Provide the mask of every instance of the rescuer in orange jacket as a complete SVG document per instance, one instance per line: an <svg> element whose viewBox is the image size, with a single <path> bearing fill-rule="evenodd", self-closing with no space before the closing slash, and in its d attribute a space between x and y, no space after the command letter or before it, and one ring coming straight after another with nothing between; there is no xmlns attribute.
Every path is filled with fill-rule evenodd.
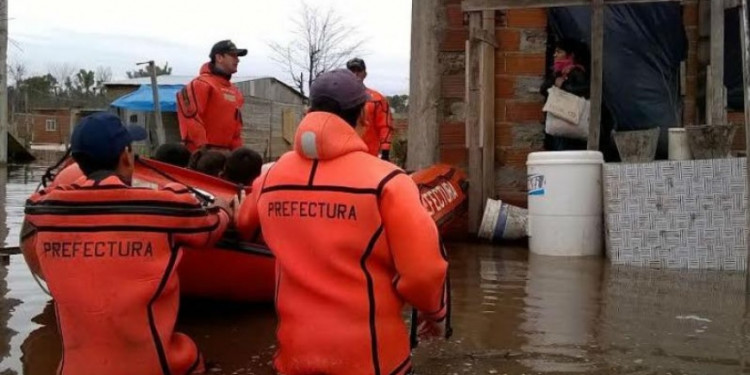
<svg viewBox="0 0 750 375"><path fill-rule="evenodd" d="M259 226L265 240L277 259L276 307L279 319L277 334L278 348L274 363L278 372L285 375L320 374L334 375L381 374L408 374L411 370L409 335L401 314L406 302L421 311L420 318L425 332L437 335L446 315L446 282L447 261L440 249L436 225L420 202L418 190L412 179L394 165L369 155L365 144L358 134L364 127L356 125L367 96L364 85L348 70L337 70L320 75L311 86L311 110L301 122L294 140L294 150L285 154L268 170L255 180L251 194L237 211L236 224L242 236L252 238Z"/></svg>
<svg viewBox="0 0 750 375"><path fill-rule="evenodd" d="M366 88L370 98L365 105L363 119L365 129L362 138L367 146L370 153L376 156L380 155L383 160L389 160L390 149L393 130L392 121L392 117L388 100L380 93L370 88ZM354 58L347 62L347 68L352 72L363 82L367 76L367 72L365 62L359 58Z"/></svg>
<svg viewBox="0 0 750 375"><path fill-rule="evenodd" d="M206 208L183 185L171 184L160 190L131 187L134 162L131 142L146 138L145 129L135 126L124 126L115 115L98 113L87 117L74 129L71 139L72 156L85 175L71 184L51 187L34 194L26 203L26 217L36 229L35 244L36 255L54 300L63 350L58 373L64 375L189 374L203 371L203 360L194 342L187 336L173 331L179 304L179 285L176 270L181 258L180 246L209 247L222 236L231 216L231 209L217 206Z"/></svg>
<svg viewBox="0 0 750 375"><path fill-rule="evenodd" d="M244 49L239 49L228 39L215 44L212 48L209 56L211 60L203 65L200 70L200 75L192 81L177 94L177 109L181 137L184 144L192 152L203 146L233 150L242 145L241 132L243 123L241 111L244 101L244 97L237 87L230 82L232 74L236 73L239 62L239 57L246 56L248 51Z"/></svg>

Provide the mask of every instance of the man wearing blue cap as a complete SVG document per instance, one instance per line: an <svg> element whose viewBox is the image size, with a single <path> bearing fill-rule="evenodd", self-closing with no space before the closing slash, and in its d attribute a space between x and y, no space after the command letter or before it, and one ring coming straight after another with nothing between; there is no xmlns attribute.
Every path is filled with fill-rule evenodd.
<svg viewBox="0 0 750 375"><path fill-rule="evenodd" d="M114 114L98 113L84 118L74 130L71 139L72 156L85 175L72 184L50 187L31 196L26 205L26 218L37 230L31 247L54 299L63 350L58 373L63 375L110 374L189 374L203 371L203 359L194 343L188 336L174 331L179 304L179 282L175 273L181 258L181 246L200 248L211 247L223 234L231 216L231 209L217 206L205 207L183 185L171 184L160 190L131 187L135 161L131 143L147 138L145 129L136 125L125 126Z"/></svg>

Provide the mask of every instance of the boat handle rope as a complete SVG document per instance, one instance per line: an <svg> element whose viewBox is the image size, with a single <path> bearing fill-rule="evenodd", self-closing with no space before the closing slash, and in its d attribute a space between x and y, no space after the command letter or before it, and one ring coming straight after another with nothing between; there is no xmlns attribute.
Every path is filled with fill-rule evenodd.
<svg viewBox="0 0 750 375"><path fill-rule="evenodd" d="M48 183L52 181L56 176L56 172L54 175L51 171L57 170L68 158L71 154L71 149L68 147L62 157L52 166L46 169L42 177L40 185L37 188L38 191L40 186L46 188Z"/></svg>
<svg viewBox="0 0 750 375"><path fill-rule="evenodd" d="M20 246L12 246L10 247L6 247L0 248L0 256L6 257L10 257L10 256L22 254ZM32 271L31 273L34 280L40 288L44 293L51 297L51 294L48 289L36 273Z"/></svg>
<svg viewBox="0 0 750 375"><path fill-rule="evenodd" d="M184 186L201 200L205 203L210 204L214 203L214 198L209 196L195 188L183 183L177 179L165 172L145 162L137 155L135 157L136 162L153 171L165 178L175 183L178 183Z"/></svg>

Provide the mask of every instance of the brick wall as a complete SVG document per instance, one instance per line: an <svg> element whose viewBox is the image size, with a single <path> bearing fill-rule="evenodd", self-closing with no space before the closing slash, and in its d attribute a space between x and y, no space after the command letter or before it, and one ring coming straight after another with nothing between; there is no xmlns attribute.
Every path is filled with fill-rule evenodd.
<svg viewBox="0 0 750 375"><path fill-rule="evenodd" d="M539 93L545 71L547 10L540 8L503 11L496 13L496 37L499 47L496 52L495 72L496 118L496 149L495 156L498 197L522 205L525 198L526 182L526 160L529 153L541 150L543 146L543 98ZM441 43L440 61L443 70L441 91L443 108L440 132L440 161L463 167L467 167L467 152L465 142L465 58L465 47L468 36L468 20L461 10L460 0L443 0L445 29ZM701 36L699 4L697 0L684 0L683 19L689 44L688 58L685 63L683 123L687 125L699 123L701 115L699 105L701 75L699 44ZM739 149L744 143L744 132L738 131L735 144ZM739 124L742 114L730 114L730 120Z"/></svg>
<svg viewBox="0 0 750 375"><path fill-rule="evenodd" d="M51 110L40 113L17 114L14 118L11 130L15 129L22 139L23 137L25 142L29 142L35 144L64 144L68 142L70 135L70 112L67 110ZM57 127L53 130L47 130L47 120L54 120Z"/></svg>
<svg viewBox="0 0 750 375"><path fill-rule="evenodd" d="M526 160L529 153L542 149L543 137L542 115L543 99L539 92L545 69L546 30L547 18L545 9L524 9L496 13L496 36L499 46L496 55L496 144L495 157L498 195L503 198L526 192ZM465 167L467 163L467 153L465 139L465 47L468 36L468 27L460 6L460 1L444 0L446 27L441 45L440 58L443 70L442 81L443 117L440 132L440 161ZM514 196L510 200L519 201Z"/></svg>
<svg viewBox="0 0 750 375"><path fill-rule="evenodd" d="M533 8L498 12L496 34L499 45L496 55L496 142L497 189L500 195L526 190L526 160L529 153L542 149L543 141L542 110L543 98L539 93L545 70L546 33L547 17L545 9Z"/></svg>
<svg viewBox="0 0 750 375"><path fill-rule="evenodd" d="M736 151L745 151L745 126L737 126L737 131L736 131L732 148ZM731 111L733 112L728 112L727 117L729 123L740 125L744 125L744 112Z"/></svg>
<svg viewBox="0 0 750 375"><path fill-rule="evenodd" d="M697 0L685 1L683 8L683 21L689 45L687 59L685 63L685 81L683 101L683 125L696 125L699 121L698 117L699 113L697 104L699 67L698 49L700 36L699 27L699 5Z"/></svg>

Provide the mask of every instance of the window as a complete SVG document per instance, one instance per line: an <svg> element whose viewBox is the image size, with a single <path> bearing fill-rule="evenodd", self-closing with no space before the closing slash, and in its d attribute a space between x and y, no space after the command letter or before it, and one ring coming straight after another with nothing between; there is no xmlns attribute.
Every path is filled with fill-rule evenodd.
<svg viewBox="0 0 750 375"><path fill-rule="evenodd" d="M46 131L51 132L57 131L57 126L56 119L48 119L45 121L45 125Z"/></svg>

